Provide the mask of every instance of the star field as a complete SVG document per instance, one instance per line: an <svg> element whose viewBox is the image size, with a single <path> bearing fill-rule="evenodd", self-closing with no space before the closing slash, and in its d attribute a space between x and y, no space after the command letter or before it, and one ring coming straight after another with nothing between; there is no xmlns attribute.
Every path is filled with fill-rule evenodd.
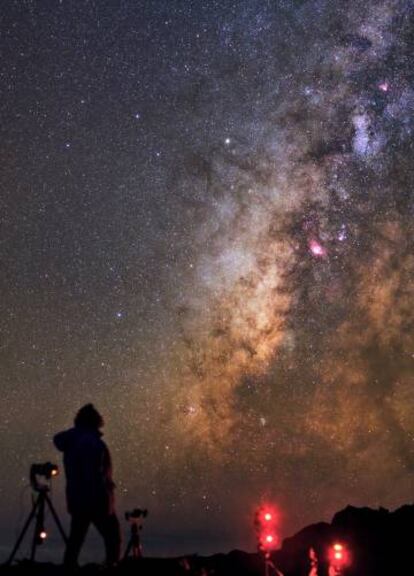
<svg viewBox="0 0 414 576"><path fill-rule="evenodd" d="M29 505L24 491L31 462L60 459L50 440L57 431L70 426L77 408L91 400L105 417L105 439L113 453L118 512L138 506L150 509L143 543L149 553L211 552L254 547L253 508L266 498L280 508L282 535L326 518L346 504L395 507L412 500L414 460L413 221L414 8L410 0L322 0L186 1L8 0L1 16L0 138L0 381L2 396L0 419L2 465L0 543L6 554L13 540L18 511ZM55 503L64 517L63 477L55 482Z"/></svg>

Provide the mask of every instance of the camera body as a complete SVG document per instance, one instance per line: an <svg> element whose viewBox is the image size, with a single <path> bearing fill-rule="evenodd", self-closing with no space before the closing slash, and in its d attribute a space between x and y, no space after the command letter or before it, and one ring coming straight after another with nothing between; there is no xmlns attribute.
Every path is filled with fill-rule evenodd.
<svg viewBox="0 0 414 576"><path fill-rule="evenodd" d="M148 514L148 510L146 509L145 509L136 508L131 511L126 511L125 514L125 520L132 523L136 523L141 519L142 519L146 518Z"/></svg>
<svg viewBox="0 0 414 576"><path fill-rule="evenodd" d="M47 479L49 479L53 476L55 476L58 474L59 470L58 466L49 462L39 464L32 464L31 469L31 475L34 474L34 475L43 476Z"/></svg>
<svg viewBox="0 0 414 576"><path fill-rule="evenodd" d="M33 490L38 491L42 490L47 491L49 488L49 482L51 479L59 474L59 469L57 465L50 462L45 462L47 463L32 464L30 471L30 482ZM39 482L39 478L43 478L46 482L46 483Z"/></svg>

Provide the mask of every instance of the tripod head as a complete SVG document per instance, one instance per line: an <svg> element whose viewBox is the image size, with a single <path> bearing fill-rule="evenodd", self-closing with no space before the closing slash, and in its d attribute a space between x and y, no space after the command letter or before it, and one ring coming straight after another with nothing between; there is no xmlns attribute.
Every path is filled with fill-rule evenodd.
<svg viewBox="0 0 414 576"><path fill-rule="evenodd" d="M39 464L32 464L30 470L30 481L32 489L37 492L48 492L50 488L51 479L59 474L59 469L57 465L50 462ZM41 479L45 480L42 483Z"/></svg>
<svg viewBox="0 0 414 576"><path fill-rule="evenodd" d="M142 523L143 519L145 519L146 518L148 514L148 510L146 509L135 508L134 510L125 512L125 520L131 523Z"/></svg>

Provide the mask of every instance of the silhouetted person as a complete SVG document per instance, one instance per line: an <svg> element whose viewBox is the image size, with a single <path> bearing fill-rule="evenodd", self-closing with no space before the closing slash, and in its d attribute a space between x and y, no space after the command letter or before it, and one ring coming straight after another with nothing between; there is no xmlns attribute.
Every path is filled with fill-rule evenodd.
<svg viewBox="0 0 414 576"><path fill-rule="evenodd" d="M120 560L120 550L121 542L119 522L114 510L114 489L115 485L112 478L112 470L110 453L102 437L100 430L104 424L103 418L91 403L80 408L75 418L73 428L59 433L54 438L54 443L58 450L62 451L64 456L64 466L67 480L66 491L68 512L71 516L71 529L65 553L64 562L67 567L77 567L79 553L85 539L90 523L94 524L104 540L106 552L106 561L109 566L115 565Z"/></svg>

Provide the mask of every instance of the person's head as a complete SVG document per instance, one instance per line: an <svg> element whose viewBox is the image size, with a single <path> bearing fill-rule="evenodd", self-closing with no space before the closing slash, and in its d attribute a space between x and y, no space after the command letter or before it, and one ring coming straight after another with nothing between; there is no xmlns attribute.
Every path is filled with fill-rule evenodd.
<svg viewBox="0 0 414 576"><path fill-rule="evenodd" d="M76 427L86 428L88 429L97 430L104 426L104 421L102 417L93 405L90 403L83 406L78 412L75 418L74 423Z"/></svg>

